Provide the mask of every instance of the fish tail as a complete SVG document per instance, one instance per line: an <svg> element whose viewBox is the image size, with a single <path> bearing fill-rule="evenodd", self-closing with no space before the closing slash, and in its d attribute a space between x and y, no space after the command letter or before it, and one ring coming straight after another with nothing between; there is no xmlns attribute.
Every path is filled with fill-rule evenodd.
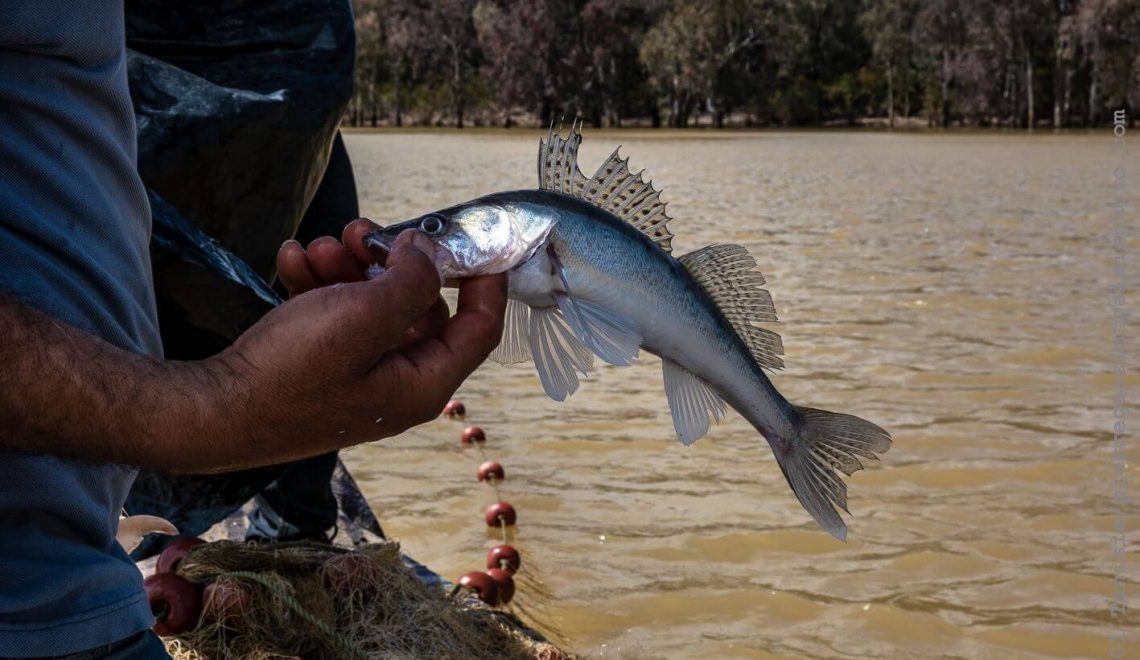
<svg viewBox="0 0 1140 660"><path fill-rule="evenodd" d="M826 531L839 540L845 540L847 532L846 524L835 509L836 505L848 513L846 497L847 486L836 473L836 469L849 476L864 467L859 457L877 460L877 455L886 452L892 444L890 435L877 425L852 415L796 406L799 419L794 438L781 438L772 443L777 460L790 486L802 505Z"/></svg>

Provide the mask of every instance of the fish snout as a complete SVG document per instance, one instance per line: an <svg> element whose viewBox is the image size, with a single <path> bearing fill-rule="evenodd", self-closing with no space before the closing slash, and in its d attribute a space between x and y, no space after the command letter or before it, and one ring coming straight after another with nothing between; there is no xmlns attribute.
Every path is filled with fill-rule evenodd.
<svg viewBox="0 0 1140 660"><path fill-rule="evenodd" d="M364 244L377 259L380 264L384 264L397 238L404 230L417 228L414 220L392 224L369 233L363 239Z"/></svg>
<svg viewBox="0 0 1140 660"><path fill-rule="evenodd" d="M364 244L371 252L382 260L386 258L391 251L392 246L396 239L396 235L387 233L387 228L383 228L369 233L364 238Z"/></svg>

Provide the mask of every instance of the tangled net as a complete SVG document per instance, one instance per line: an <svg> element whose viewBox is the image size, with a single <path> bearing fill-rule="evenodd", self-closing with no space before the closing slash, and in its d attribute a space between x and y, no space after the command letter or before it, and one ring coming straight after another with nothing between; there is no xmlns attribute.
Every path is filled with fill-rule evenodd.
<svg viewBox="0 0 1140 660"><path fill-rule="evenodd" d="M536 658L556 660L568 657L556 647L536 637L528 636L520 622L512 616L425 584L401 561L398 542L372 543L355 550L308 542L269 544L218 541L193 548L178 567L177 574L199 585L214 584L213 593L204 606L199 626L193 631L165 641L174 660L195 660L225 658Z"/></svg>

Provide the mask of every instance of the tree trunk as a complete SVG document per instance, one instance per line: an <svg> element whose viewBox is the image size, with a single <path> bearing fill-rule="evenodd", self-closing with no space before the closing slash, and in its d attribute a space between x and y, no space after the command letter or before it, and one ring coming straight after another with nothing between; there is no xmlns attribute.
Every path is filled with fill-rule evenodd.
<svg viewBox="0 0 1140 660"><path fill-rule="evenodd" d="M452 56L453 72L451 88L453 99L453 103L456 116L456 128L460 129L464 128L464 107L465 103L464 92L464 82L462 72L462 59L458 47L452 41Z"/></svg>
<svg viewBox="0 0 1140 660"><path fill-rule="evenodd" d="M1074 73L1073 67L1069 64L1066 64L1064 83L1064 94L1062 110L1063 125L1069 125L1071 122L1071 98L1072 80Z"/></svg>
<svg viewBox="0 0 1140 660"><path fill-rule="evenodd" d="M1026 61L1026 83L1027 121L1027 130L1031 133L1034 129L1035 122L1034 103L1034 89L1033 66L1031 57L1027 52Z"/></svg>
<svg viewBox="0 0 1140 660"><path fill-rule="evenodd" d="M1087 125L1090 127L1095 126L1097 117L1097 91L1098 93L1097 85L1098 71L1097 60L1098 54L1096 46L1096 42L1094 42L1094 48L1092 56L1092 66L1090 74L1090 81L1088 95Z"/></svg>
<svg viewBox="0 0 1140 660"><path fill-rule="evenodd" d="M1014 128L1022 127L1024 115L1023 108L1025 96L1019 86L1022 79L1021 73L1017 71L1018 66L1014 65L1009 68L1009 77L1011 89L1011 108L1009 118L1009 127Z"/></svg>
<svg viewBox="0 0 1140 660"><path fill-rule="evenodd" d="M888 62L887 71L887 81L888 85L887 94L888 116L888 125L892 131L895 127L895 118L894 97L893 76L894 68L892 62Z"/></svg>
<svg viewBox="0 0 1140 660"><path fill-rule="evenodd" d="M943 48L942 53L943 57L942 70L940 109L940 126L947 127L949 123L949 107L950 59L948 49Z"/></svg>
<svg viewBox="0 0 1140 660"><path fill-rule="evenodd" d="M913 84L910 73L909 58L904 65L902 74L903 100L903 118L909 120L911 113L911 106L910 102L911 94L911 88Z"/></svg>
<svg viewBox="0 0 1140 660"><path fill-rule="evenodd" d="M713 126L718 129L722 129L724 125L725 110L722 102L714 96L710 96L706 101L707 107L712 117Z"/></svg>
<svg viewBox="0 0 1140 660"><path fill-rule="evenodd" d="M1054 130L1058 130L1063 127L1064 116L1063 115L1062 102L1065 92L1064 87L1068 81L1062 71L1063 56L1062 41L1062 36L1059 28L1056 40L1054 69L1053 74L1054 78L1053 103L1053 114L1052 125Z"/></svg>
<svg viewBox="0 0 1140 660"><path fill-rule="evenodd" d="M394 125L401 128L403 124L402 109L402 80L401 71L398 71L395 78L394 101Z"/></svg>
<svg viewBox="0 0 1140 660"><path fill-rule="evenodd" d="M552 100L549 96L544 95L541 104L541 122L544 127L553 125L553 112L554 112Z"/></svg>

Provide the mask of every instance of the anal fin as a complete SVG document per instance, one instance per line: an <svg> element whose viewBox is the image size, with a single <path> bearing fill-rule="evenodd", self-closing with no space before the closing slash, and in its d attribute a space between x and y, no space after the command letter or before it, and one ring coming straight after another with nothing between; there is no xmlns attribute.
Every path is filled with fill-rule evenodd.
<svg viewBox="0 0 1140 660"><path fill-rule="evenodd" d="M689 446L708 432L711 420L719 423L725 416L727 409L724 402L708 384L676 362L663 358L662 363L665 389L676 433L683 444Z"/></svg>

